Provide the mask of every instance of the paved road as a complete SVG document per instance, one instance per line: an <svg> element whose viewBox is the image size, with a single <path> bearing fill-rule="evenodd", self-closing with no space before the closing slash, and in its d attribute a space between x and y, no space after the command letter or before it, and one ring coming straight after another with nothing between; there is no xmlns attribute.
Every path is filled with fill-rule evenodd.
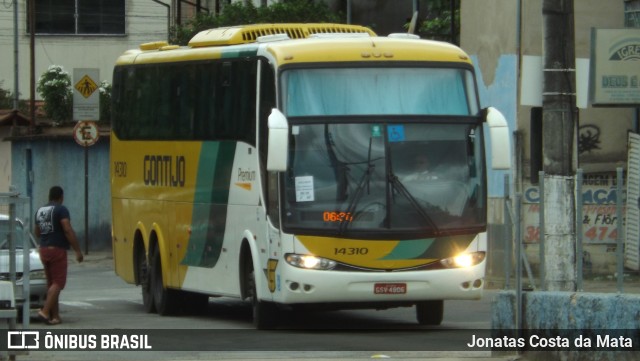
<svg viewBox="0 0 640 361"><path fill-rule="evenodd" d="M492 358L489 351L464 349L472 334L489 330L490 301L495 291L488 291L482 301L458 301L445 303L445 318L442 326L435 328L417 326L414 308L403 308L381 311L363 310L305 314L290 314L282 329L274 331L256 331L251 322L251 311L249 307L233 299L212 299L205 314L185 314L173 317L164 317L143 312L139 288L125 283L114 274L110 253L98 253L87 255L83 265L70 261L69 283L62 295L61 313L63 324L56 326L45 326L32 316L29 328L44 333L50 330L60 333L95 335L99 339L103 333L122 333L116 329L127 329L123 332L146 335L152 350L143 352L137 351L33 351L26 355L17 356L18 360L257 360L284 359L309 360L362 360L374 358L412 360L503 360L508 358Z"/></svg>

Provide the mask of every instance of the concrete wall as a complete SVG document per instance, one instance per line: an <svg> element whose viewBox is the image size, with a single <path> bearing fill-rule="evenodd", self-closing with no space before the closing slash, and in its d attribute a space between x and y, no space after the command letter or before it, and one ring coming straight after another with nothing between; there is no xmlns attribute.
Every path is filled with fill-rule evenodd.
<svg viewBox="0 0 640 361"><path fill-rule="evenodd" d="M31 213L20 216L25 219L31 219L37 207L47 203L49 187L59 185L64 189L65 195L64 205L70 210L72 226L75 230L82 249L86 251L85 230L85 186L84 148L78 145L71 136L70 130L68 137L56 139L34 140L14 140L12 150L12 163L13 183L23 195L29 195L26 190L31 189ZM88 209L89 251L94 250L107 249L111 247L111 216L109 162L109 141L107 137L103 137L94 145L88 148L88 182L89 186ZM32 165L30 170L28 152L31 152Z"/></svg>
<svg viewBox="0 0 640 361"><path fill-rule="evenodd" d="M584 152L578 154L578 166L588 173L599 172L614 172L617 166L626 166L626 135L628 131L633 129L633 111L629 109L603 108L589 108L580 109L579 116L579 141L585 141L590 138L598 144L594 146L586 146ZM588 60L590 56L591 46L591 28L619 28L624 27L624 0L619 0L603 2L596 0L586 0L574 2L575 42L575 48L576 58ZM521 55L539 57L543 54L542 23L542 0L522 1L522 20ZM522 175L525 181L529 178L530 142L530 116L531 106L519 104L518 115L518 130L522 135L523 144L522 151ZM578 78L582 77L584 84L588 84L587 73L577 74ZM588 89L583 88L576 90L581 94L587 94ZM588 133L595 131L599 132L591 137ZM526 87L528 83L523 83L522 88Z"/></svg>
<svg viewBox="0 0 640 361"><path fill-rule="evenodd" d="M517 75L518 69L516 21L516 2L508 0L494 0L470 1L461 0L461 46L472 58L477 73L479 92L482 107L493 106L500 110L507 120L511 131L516 131L517 106ZM489 252L487 260L487 276L504 276L505 260L505 239L510 239L511 230L503 226L504 202L504 177L506 173L513 180L513 172L497 171L489 171L488 189L490 198L488 220L488 242Z"/></svg>
<svg viewBox="0 0 640 361"><path fill-rule="evenodd" d="M616 347L605 348L597 343L598 335L603 339L606 335L628 338L633 341L633 349L638 350L638 330L640 326L638 315L640 308L640 296L636 294L545 292L523 292L523 311L521 329L527 331L522 335L528 348L524 353L524 359L550 361L554 360L573 361L609 361L638 360L640 356L638 351L629 351L623 341ZM515 318L516 312L516 294L512 291L501 291L492 302L492 329L495 337L512 336L516 326ZM526 332L549 339L558 336L569 341L569 349L559 350L554 347L543 348L538 346L539 342L531 342ZM580 339L589 338L592 342L589 348L582 341L582 347L576 347Z"/></svg>

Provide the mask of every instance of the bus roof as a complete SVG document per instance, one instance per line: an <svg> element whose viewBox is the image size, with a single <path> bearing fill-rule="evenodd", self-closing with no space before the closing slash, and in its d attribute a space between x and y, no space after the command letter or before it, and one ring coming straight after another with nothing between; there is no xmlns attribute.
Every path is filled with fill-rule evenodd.
<svg viewBox="0 0 640 361"><path fill-rule="evenodd" d="M291 39L298 39L307 38L315 34L355 34L359 33L373 36L377 35L370 29L362 26L326 23L313 23L305 24L283 23L281 24L259 24L225 27L218 28L202 31L195 35L189 43L190 48L200 47L244 44L257 42L260 37L272 35L285 34Z"/></svg>
<svg viewBox="0 0 640 361"><path fill-rule="evenodd" d="M261 24L219 28L200 32L191 40L188 47L181 47L163 42L154 42L142 44L139 50L129 50L118 58L117 65L172 62L194 60L246 57L257 56L259 47L264 47L276 60L279 65L298 63L392 61L422 61L470 63L468 55L458 47L448 43L426 40L407 34L393 34L387 37L376 36L370 29L361 26L333 24Z"/></svg>
<svg viewBox="0 0 640 361"><path fill-rule="evenodd" d="M418 39L386 37L373 37L371 38L345 38L327 39L323 38L303 40L296 40L277 42L268 45L268 50L277 60L280 65L294 63L335 62L368 61L423 61L446 62L459 62L470 63L468 55L458 47L447 43Z"/></svg>

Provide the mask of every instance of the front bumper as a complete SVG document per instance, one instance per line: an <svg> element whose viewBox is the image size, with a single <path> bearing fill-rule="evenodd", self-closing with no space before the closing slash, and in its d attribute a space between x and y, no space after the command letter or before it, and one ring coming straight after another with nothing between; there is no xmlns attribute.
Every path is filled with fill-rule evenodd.
<svg viewBox="0 0 640 361"><path fill-rule="evenodd" d="M394 306L403 305L429 300L464 300L481 299L483 291L485 268L485 260L479 264L472 267L419 271L379 272L350 272L310 270L298 268L282 262L276 273L276 290L272 301L283 304L340 303L365 303ZM395 285L400 285L400 292L395 294L383 293L376 293L376 289L380 289L380 285Z"/></svg>

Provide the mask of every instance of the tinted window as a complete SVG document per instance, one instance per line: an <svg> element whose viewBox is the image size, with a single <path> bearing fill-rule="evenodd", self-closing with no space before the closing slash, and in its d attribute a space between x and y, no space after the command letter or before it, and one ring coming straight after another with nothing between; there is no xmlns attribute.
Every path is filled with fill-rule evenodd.
<svg viewBox="0 0 640 361"><path fill-rule="evenodd" d="M36 22L35 27L36 33L43 34L125 34L125 0L76 0L41 0L35 0L35 14Z"/></svg>
<svg viewBox="0 0 640 361"><path fill-rule="evenodd" d="M239 60L235 61L196 62L146 65L116 68L114 76L113 94L114 116L114 130L120 139L177 140L240 140L255 146L256 83L257 60Z"/></svg>

